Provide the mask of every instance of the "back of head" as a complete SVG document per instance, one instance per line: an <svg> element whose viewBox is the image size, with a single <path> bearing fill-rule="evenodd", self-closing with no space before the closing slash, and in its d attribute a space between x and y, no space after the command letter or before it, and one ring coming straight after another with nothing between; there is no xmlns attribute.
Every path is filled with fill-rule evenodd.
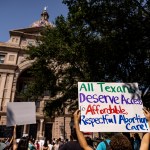
<svg viewBox="0 0 150 150"><path fill-rule="evenodd" d="M48 144L46 139L45 138L43 146L46 147L48 147Z"/></svg>
<svg viewBox="0 0 150 150"><path fill-rule="evenodd" d="M114 150L132 150L132 147L130 142L127 137L121 134L117 134L113 136L112 136L110 144L111 149Z"/></svg>
<svg viewBox="0 0 150 150"><path fill-rule="evenodd" d="M106 133L103 134L104 139L110 139L114 134L110 132Z"/></svg>
<svg viewBox="0 0 150 150"><path fill-rule="evenodd" d="M28 150L28 144L29 140L28 137L22 137L19 142L18 145L18 146L17 150Z"/></svg>

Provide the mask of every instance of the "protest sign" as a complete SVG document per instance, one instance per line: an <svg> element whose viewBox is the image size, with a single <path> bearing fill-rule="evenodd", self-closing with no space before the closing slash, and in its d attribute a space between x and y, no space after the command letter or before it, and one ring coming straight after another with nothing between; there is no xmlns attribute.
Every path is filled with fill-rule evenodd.
<svg viewBox="0 0 150 150"><path fill-rule="evenodd" d="M146 119L143 114L142 110L143 106L141 98L141 93L138 88L138 84L136 83L116 83L94 82L78 82L78 90L79 108L81 111L81 115L80 130L84 132L148 132L149 128Z"/></svg>
<svg viewBox="0 0 150 150"><path fill-rule="evenodd" d="M32 124L36 123L35 105L35 102L9 102L7 105L7 126L22 125L28 124Z"/></svg>

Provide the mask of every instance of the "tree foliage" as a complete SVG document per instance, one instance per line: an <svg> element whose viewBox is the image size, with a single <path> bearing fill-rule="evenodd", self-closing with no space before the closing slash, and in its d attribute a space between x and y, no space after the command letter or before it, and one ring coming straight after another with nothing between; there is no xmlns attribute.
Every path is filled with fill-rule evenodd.
<svg viewBox="0 0 150 150"><path fill-rule="evenodd" d="M29 53L30 59L35 59L33 72L33 76L35 75L34 85L38 85L32 88L33 89L39 91L40 89L40 94L45 90L51 90L51 101L46 105L45 109L48 115L57 110L60 111L64 106L72 104L71 107L77 98L77 81L88 81L95 82L93 81L114 82L138 82L141 87L149 85L150 67L150 31L149 33L150 25L150 5L149 1L141 0L139 1L133 0L62 0L68 7L69 11L67 19L62 16L56 17L55 28L47 28L43 33L38 47L29 47Z"/></svg>

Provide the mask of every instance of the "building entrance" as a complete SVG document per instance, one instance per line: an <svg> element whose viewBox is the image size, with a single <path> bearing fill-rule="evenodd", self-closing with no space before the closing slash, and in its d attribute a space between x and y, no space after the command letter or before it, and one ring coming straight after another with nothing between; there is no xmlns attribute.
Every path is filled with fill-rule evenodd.
<svg viewBox="0 0 150 150"><path fill-rule="evenodd" d="M51 141L52 139L52 123L46 123L45 126L45 131L44 136L47 140Z"/></svg>
<svg viewBox="0 0 150 150"><path fill-rule="evenodd" d="M36 139L37 135L37 124L30 124L29 135L30 138Z"/></svg>

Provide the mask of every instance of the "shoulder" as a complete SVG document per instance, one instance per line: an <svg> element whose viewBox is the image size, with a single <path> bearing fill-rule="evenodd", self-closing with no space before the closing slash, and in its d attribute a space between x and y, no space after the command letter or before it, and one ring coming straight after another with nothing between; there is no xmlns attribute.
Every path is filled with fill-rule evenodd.
<svg viewBox="0 0 150 150"><path fill-rule="evenodd" d="M71 148L69 149L73 148L75 150L75 149L82 150L82 149L78 141L69 141L71 142L67 142L66 145L68 149Z"/></svg>
<svg viewBox="0 0 150 150"><path fill-rule="evenodd" d="M104 147L105 144L102 140L98 145L96 149L97 150L102 150L103 146Z"/></svg>
<svg viewBox="0 0 150 150"><path fill-rule="evenodd" d="M106 149L106 146L104 141L101 141L98 145L96 149L97 150L102 150ZM109 145L110 141L109 139L108 139L106 140L105 140Z"/></svg>

